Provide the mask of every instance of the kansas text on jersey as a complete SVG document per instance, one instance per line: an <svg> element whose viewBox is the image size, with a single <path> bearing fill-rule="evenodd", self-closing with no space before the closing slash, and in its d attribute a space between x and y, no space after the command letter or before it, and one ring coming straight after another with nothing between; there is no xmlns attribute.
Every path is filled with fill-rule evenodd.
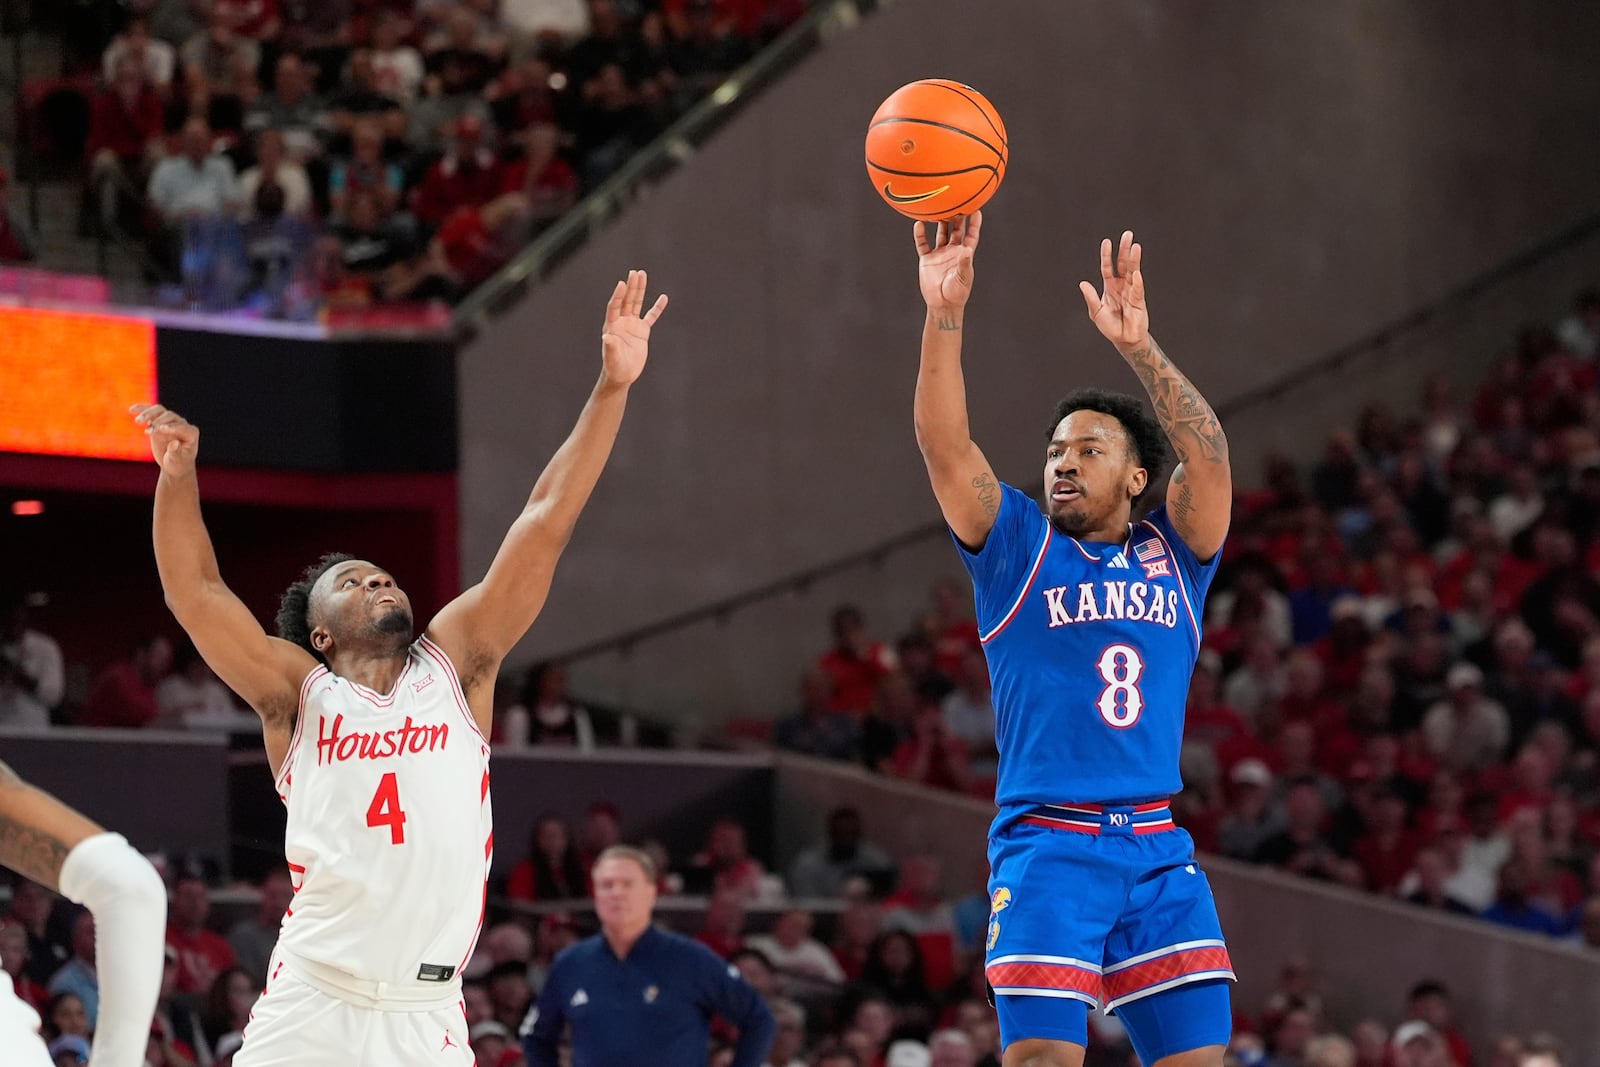
<svg viewBox="0 0 1600 1067"><path fill-rule="evenodd" d="M1040 804L1136 802L1166 797L1180 790L1179 757L1187 689L1198 654L1203 601L1218 561L1201 564L1174 531L1163 505L1131 528L1126 544L1084 543L1056 531L1030 497L1006 484L995 524L981 550L959 553L974 582L979 626L990 668L1000 758L996 793L1003 823Z"/></svg>

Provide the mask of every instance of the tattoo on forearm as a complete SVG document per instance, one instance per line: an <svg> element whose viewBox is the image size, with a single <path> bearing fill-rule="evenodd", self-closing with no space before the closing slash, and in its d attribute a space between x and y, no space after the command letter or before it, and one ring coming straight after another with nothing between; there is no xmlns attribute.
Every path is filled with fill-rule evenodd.
<svg viewBox="0 0 1600 1067"><path fill-rule="evenodd" d="M998 514L1000 497L999 488L993 477L987 472L972 479L971 485L976 489L979 502L988 517L993 518Z"/></svg>
<svg viewBox="0 0 1600 1067"><path fill-rule="evenodd" d="M1194 386L1166 357L1152 338L1144 347L1124 353L1124 357L1145 386L1159 420L1170 440L1180 462L1202 459L1212 463L1225 463L1228 458L1227 440L1219 421L1209 405Z"/></svg>
<svg viewBox="0 0 1600 1067"><path fill-rule="evenodd" d="M941 316L936 321L936 326L940 331L949 332L955 332L961 330L961 324L957 319L951 316Z"/></svg>
<svg viewBox="0 0 1600 1067"><path fill-rule="evenodd" d="M35 827L18 822L6 813L7 796L28 789L9 768L0 762L0 865L6 866L32 880L53 888L58 885L62 866L70 850L66 844L53 835Z"/></svg>

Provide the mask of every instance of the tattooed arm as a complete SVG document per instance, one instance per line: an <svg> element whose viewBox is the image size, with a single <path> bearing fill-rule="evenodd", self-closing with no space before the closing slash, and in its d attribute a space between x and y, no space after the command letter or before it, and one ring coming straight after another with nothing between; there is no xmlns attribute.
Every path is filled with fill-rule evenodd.
<svg viewBox="0 0 1600 1067"><path fill-rule="evenodd" d="M0 864L54 890L59 889L62 865L71 849L87 838L101 832L98 826L47 794L23 782L9 766L0 761Z"/></svg>
<svg viewBox="0 0 1600 1067"><path fill-rule="evenodd" d="M914 407L916 437L940 508L953 533L970 549L981 548L994 524L1001 501L1000 486L986 458L970 436L961 354L965 304L970 294L981 213L966 220L937 226L934 240L930 245L921 222L915 228L921 290L927 305Z"/></svg>
<svg viewBox="0 0 1600 1067"><path fill-rule="evenodd" d="M1178 459L1167 489L1167 504L1174 527L1198 558L1206 562L1221 548L1230 524L1232 489L1228 444L1218 418L1198 390L1172 363L1148 333L1143 344L1118 350L1144 385Z"/></svg>
<svg viewBox="0 0 1600 1067"><path fill-rule="evenodd" d="M1117 264L1113 267L1111 241L1101 242L1102 293L1097 295L1089 282L1080 285L1094 323L1113 344L1141 381L1179 461L1168 485L1167 502L1173 526L1197 557L1208 561L1222 548L1231 516L1232 488L1228 443L1217 416L1193 384L1172 363L1150 335L1141 264L1142 250L1128 230L1121 237Z"/></svg>
<svg viewBox="0 0 1600 1067"><path fill-rule="evenodd" d="M50 795L22 781L9 767L0 761L0 863L88 908L95 922L95 964L100 998L92 1054L95 1067L139 1067L145 1060L152 1018L160 990L167 901L164 883L151 865L119 835L107 832Z"/></svg>

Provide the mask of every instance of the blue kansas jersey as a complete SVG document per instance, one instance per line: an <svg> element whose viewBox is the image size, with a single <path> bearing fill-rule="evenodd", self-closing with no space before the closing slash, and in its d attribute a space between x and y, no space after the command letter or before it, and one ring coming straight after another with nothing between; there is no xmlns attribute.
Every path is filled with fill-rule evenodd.
<svg viewBox="0 0 1600 1067"><path fill-rule="evenodd" d="M1002 825L1040 804L1134 802L1170 796L1180 790L1179 758L1187 691L1199 650L1203 601L1217 567L1217 557L1203 565L1174 532L1164 504L1133 526L1126 545L1080 542L1055 530L1030 496L1006 484L996 522L980 552L957 546L975 585L977 618L992 678L999 762L997 797Z"/></svg>

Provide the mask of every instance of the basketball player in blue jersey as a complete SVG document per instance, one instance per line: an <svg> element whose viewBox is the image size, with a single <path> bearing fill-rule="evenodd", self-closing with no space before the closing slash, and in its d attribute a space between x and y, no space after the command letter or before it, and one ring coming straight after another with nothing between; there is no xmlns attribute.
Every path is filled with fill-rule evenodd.
<svg viewBox="0 0 1600 1067"><path fill-rule="evenodd" d="M1061 401L1050 420L1043 465L1044 510L1026 493L999 482L970 434L960 356L982 215L937 226L931 244L921 223L916 227L920 285L927 307L915 401L915 430L936 495L974 584L980 633L992 674L998 750L997 816L989 838L991 912L986 945L986 971L999 1015L1004 1067L1081 1067L1085 1053L1088 1011L1102 1003L1123 1021L1142 1063L1162 1067L1218 1067L1231 1034L1230 961L1207 880L1195 864L1191 837L1173 824L1166 799L1180 788L1179 755L1187 687L1199 650L1202 607L1230 521L1231 479L1227 443L1215 413L1149 335L1140 246L1125 231L1114 262L1110 240L1101 246L1102 291L1081 285L1091 319L1142 381L1156 413L1152 420L1133 396L1083 389ZM1133 522L1146 488L1162 474L1169 442L1178 459L1163 502Z"/></svg>

